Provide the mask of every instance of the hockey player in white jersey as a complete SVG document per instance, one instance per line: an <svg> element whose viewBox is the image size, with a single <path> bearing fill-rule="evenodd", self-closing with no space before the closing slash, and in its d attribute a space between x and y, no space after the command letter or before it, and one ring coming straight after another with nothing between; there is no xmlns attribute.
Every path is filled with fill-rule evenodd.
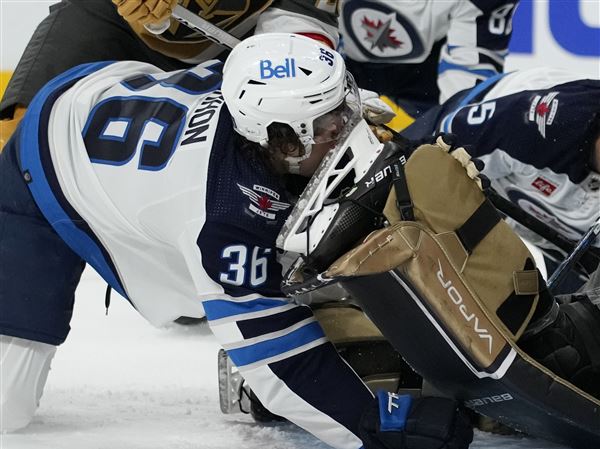
<svg viewBox="0 0 600 449"><path fill-rule="evenodd" d="M481 81L502 71L512 31L512 19L519 0L432 0L410 1L380 0L342 0L340 12L341 53L345 55L349 70L354 74L360 87L378 92L388 97L390 103L398 106L398 116L390 125L400 130L429 108L443 102L459 91L473 87Z"/></svg>
<svg viewBox="0 0 600 449"><path fill-rule="evenodd" d="M53 355L68 334L75 289L85 262L89 264L149 321L159 326L180 316L207 317L212 330L262 402L273 412L285 417L337 448L381 447L419 449L435 443L440 447L467 448L473 435L470 426L453 401L436 398L417 399L414 407L405 408L403 417L418 423L390 432L386 445L376 445L374 435L361 442L361 414L373 404L373 396L325 337L309 308L290 304L280 292L281 271L274 242L293 202L283 182L287 172L309 177L346 128L361 122L357 90L339 54L311 39L293 34L264 34L247 39L235 48L221 72L221 63L213 60L188 70L166 73L144 62L96 63L76 67L48 83L32 102L23 121L0 156L0 171L4 187L0 194L0 327L2 356L2 431L26 427L37 407Z"/></svg>

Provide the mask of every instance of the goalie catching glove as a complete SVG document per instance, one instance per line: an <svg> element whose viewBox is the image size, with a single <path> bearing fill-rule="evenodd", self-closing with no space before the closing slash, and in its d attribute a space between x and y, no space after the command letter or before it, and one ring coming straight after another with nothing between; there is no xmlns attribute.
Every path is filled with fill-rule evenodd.
<svg viewBox="0 0 600 449"><path fill-rule="evenodd" d="M409 395L400 395L379 391L377 396L363 414L361 419L359 433L365 449L464 449L468 448L473 438L472 426L466 412L453 400L445 398L433 397L413 398Z"/></svg>
<svg viewBox="0 0 600 449"><path fill-rule="evenodd" d="M112 0L117 7L118 12L129 24L148 25L157 25L163 23L169 19L172 13L173 8L177 5L177 0Z"/></svg>

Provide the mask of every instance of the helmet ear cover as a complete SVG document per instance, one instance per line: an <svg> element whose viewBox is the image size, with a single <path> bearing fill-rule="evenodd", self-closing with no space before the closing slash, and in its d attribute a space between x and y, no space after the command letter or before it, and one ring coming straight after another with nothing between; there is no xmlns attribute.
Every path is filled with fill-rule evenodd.
<svg viewBox="0 0 600 449"><path fill-rule="evenodd" d="M286 159L293 158L304 159L306 152L305 147L290 125L273 121L267 128L269 138L262 141L258 144L264 159L279 173L286 173L290 171L289 163ZM253 145L257 145L256 143L248 142ZM245 139L242 135L238 137Z"/></svg>
<svg viewBox="0 0 600 449"><path fill-rule="evenodd" d="M270 151L280 153L285 156L304 156L306 152L305 146L290 125L285 123L273 122L267 127L268 139L260 143L262 147L270 149Z"/></svg>

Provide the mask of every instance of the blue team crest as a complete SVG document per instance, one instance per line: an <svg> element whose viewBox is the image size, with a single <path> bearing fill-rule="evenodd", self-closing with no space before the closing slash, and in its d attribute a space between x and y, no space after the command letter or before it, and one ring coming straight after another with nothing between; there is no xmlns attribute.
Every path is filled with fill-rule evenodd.
<svg viewBox="0 0 600 449"><path fill-rule="evenodd" d="M385 5L364 1L349 1L344 4L342 13L348 36L364 56L372 60L381 59L401 60L415 58L423 54L424 47L420 36L410 21L396 11Z"/></svg>
<svg viewBox="0 0 600 449"><path fill-rule="evenodd" d="M237 184L238 187L244 195L248 197L250 201L248 208L253 214L263 217L269 220L275 220L277 217L277 212L288 209L291 205L287 203L280 201L280 195L271 189L260 185L254 184L252 188Z"/></svg>

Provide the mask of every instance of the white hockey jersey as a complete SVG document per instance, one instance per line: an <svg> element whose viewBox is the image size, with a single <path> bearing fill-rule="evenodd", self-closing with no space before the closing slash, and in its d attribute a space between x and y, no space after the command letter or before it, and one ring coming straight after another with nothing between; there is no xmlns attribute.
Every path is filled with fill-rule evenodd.
<svg viewBox="0 0 600 449"><path fill-rule="evenodd" d="M343 0L341 4L340 27L342 38L341 52L347 56L348 68L356 76L359 86L384 94L393 99L404 99L434 105L444 101L457 92L472 87L479 81L502 71L512 30L512 17L519 0Z"/></svg>
<svg viewBox="0 0 600 449"><path fill-rule="evenodd" d="M112 287L126 297L141 314L157 326L181 316L207 317L212 330L265 406L274 413L284 416L334 447L358 449L362 444L356 434L361 411L372 398L368 390L328 341L309 308L291 304L280 294L281 268L276 259L275 239L291 207L279 178L268 170L261 160L239 149L229 114L220 92L221 62L210 61L192 69L166 73L150 65L136 62L97 63L76 67L50 82L33 100L21 127L19 149L21 168L31 176L29 187L42 213L68 245L99 272Z"/></svg>

